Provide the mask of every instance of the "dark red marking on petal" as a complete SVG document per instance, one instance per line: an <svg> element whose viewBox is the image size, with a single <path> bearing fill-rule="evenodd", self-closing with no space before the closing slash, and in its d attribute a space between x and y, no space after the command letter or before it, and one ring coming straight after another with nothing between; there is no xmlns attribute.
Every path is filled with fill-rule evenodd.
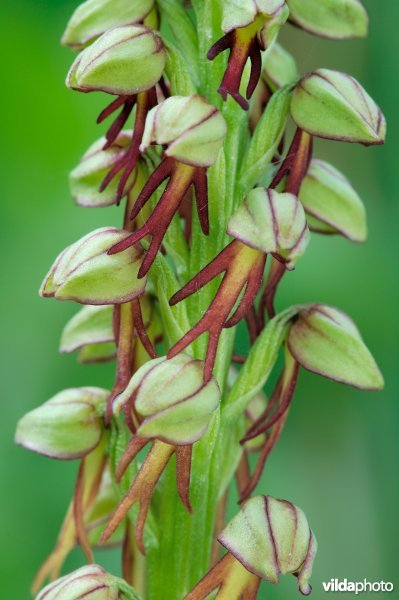
<svg viewBox="0 0 399 600"><path fill-rule="evenodd" d="M143 346L148 354L152 358L157 358L158 355L147 333L145 325L143 320L140 302L140 299L134 299L132 303L133 323L138 336Z"/></svg>

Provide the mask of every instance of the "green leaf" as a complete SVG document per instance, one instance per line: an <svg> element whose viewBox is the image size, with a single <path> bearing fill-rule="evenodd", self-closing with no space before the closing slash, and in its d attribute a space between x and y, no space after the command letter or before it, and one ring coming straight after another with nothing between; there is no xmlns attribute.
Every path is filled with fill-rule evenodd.
<svg viewBox="0 0 399 600"><path fill-rule="evenodd" d="M244 190L244 194L256 184L261 178L267 168L277 149L285 128L289 112L291 93L291 86L286 86L274 93L256 127L249 147L243 161L240 173L239 182Z"/></svg>
<svg viewBox="0 0 399 600"><path fill-rule="evenodd" d="M197 91L188 68L187 62L179 49L170 42L165 43L167 50L165 71L170 85L170 91L172 95L181 95L185 96L195 94Z"/></svg>
<svg viewBox="0 0 399 600"><path fill-rule="evenodd" d="M309 305L302 308L288 335L288 348L299 364L308 370L336 381L362 389L377 390L382 389L384 384L382 376L374 359L364 343L357 328L351 319L344 313L335 308L323 305Z"/></svg>
<svg viewBox="0 0 399 600"><path fill-rule="evenodd" d="M181 0L157 0L157 4L159 8L162 17L166 18L169 27L172 33L176 45L186 60L191 70L191 74L195 82L198 82L199 76L197 68L198 64L198 38L196 30L186 10L182 5Z"/></svg>
<svg viewBox="0 0 399 600"><path fill-rule="evenodd" d="M358 0L286 0L290 10L290 20L298 26L307 31L319 36L338 40L343 39L363 37L367 36L368 26L368 15L362 3Z"/></svg>

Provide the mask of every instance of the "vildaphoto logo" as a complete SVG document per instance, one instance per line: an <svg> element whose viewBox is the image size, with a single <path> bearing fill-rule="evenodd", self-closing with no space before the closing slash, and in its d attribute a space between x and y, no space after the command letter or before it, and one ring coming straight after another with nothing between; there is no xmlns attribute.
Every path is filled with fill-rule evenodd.
<svg viewBox="0 0 399 600"><path fill-rule="evenodd" d="M332 579L327 582L322 582L323 587L325 592L351 592L357 594L365 592L392 592L394 589L394 583L382 581L376 582L370 582L366 580L354 582L345 578L344 580Z"/></svg>

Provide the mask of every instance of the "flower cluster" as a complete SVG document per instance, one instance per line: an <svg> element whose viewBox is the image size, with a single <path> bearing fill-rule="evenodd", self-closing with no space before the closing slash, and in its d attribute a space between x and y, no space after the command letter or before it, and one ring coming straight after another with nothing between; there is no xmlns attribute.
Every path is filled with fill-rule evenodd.
<svg viewBox="0 0 399 600"><path fill-rule="evenodd" d="M346 74L322 68L299 76L294 58L275 40L287 20L309 32L334 39L364 36L368 18L358 0L260 0L223 2L223 13L208 14L200 1L188 9L179 1L87 0L75 10L61 41L78 52L66 79L68 89L109 94L114 97L96 120L101 123L113 114L115 119L103 136L89 148L70 175L70 193L80 207L115 207L125 198L122 224L92 231L60 253L40 287L41 297L68 300L84 305L63 329L61 352L78 351L81 363L116 360L116 375L111 391L90 387L66 389L19 420L15 441L33 451L61 460L80 459L76 486L56 547L39 572L33 588L38 591L46 579L56 580L66 556L78 542L90 563L94 562L93 546L122 543L124 581L115 579L93 564L47 586L37 598L140 598L130 584L144 591L145 563L138 553L147 556L154 599L169 576L172 588L161 593L167 599L200 600L217 589L219 598L256 598L261 580L277 583L281 574L295 574L302 594L311 594L309 580L318 544L303 512L292 503L267 496L251 496L286 422L301 368L361 389L379 390L384 383L377 366L350 317L334 307L318 304L297 305L276 315L275 300L280 281L298 266L314 233L337 234L360 243L367 235L365 207L347 179L335 167L314 156L314 137L371 145L383 144L386 126L382 112L357 81ZM235 473L242 507L226 528L223 515L226 492ZM277 362L280 351L284 360L273 392L267 400L260 391ZM247 326L250 348L247 356L237 354L235 326L242 322ZM218 562L218 548L214 545L214 566L208 571L214 538L228 551ZM286 144L289 117L296 128L290 144ZM250 452L259 455L252 473L248 457ZM243 364L238 374L232 370L233 361ZM153 566L160 565L159 585Z"/></svg>

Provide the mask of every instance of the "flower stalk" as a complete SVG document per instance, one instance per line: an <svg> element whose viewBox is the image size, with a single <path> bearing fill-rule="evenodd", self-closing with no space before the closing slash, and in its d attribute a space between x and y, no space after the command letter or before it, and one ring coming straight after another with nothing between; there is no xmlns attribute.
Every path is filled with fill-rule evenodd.
<svg viewBox="0 0 399 600"><path fill-rule="evenodd" d="M300 266L312 235L336 233L358 243L366 238L365 207L343 174L314 155L314 137L372 145L383 143L386 125L382 112L357 81L345 74L323 68L300 76L293 57L275 41L287 21L315 34L335 39L364 36L368 19L356 0L345 3L353 18L329 0L318 0L318 9L312 12L313 0L269 0L216 2L145 0L138 2L87 0L73 13L62 42L79 52L67 76L67 86L75 91L105 93L114 97L97 119L98 124L114 119L102 138L90 147L70 176L71 194L79 206L105 208L126 201L118 225L92 231L60 253L40 288L41 296L85 305L63 330L61 351L78 351L81 362L115 360L115 378L107 391L94 388L67 389L23 417L17 427L16 442L33 451L64 460L81 459L73 499L54 552L39 571L34 592L50 579L38 598L65 592L70 600L101 593L104 598L199 600L216 592L216 599L257 599L262 580L277 585L280 575L293 574L303 595L311 594L310 575L318 544L303 512L293 503L254 493L257 487L267 493L262 474L287 422L300 368L360 389L379 390L383 384L381 373L352 320L338 309L316 303L304 305L295 297L292 306L277 314L275 299L280 280ZM122 544L122 581L108 574L95 564L97 545ZM74 545L80 545L90 566L57 580L64 561ZM227 500L235 481L240 495L235 517L226 526ZM246 356L237 349L237 324L246 323L249 346ZM273 372L278 380L269 398L261 392ZM286 143L291 118L296 128L290 145ZM105 510L101 501L105 489L110 499ZM218 543L228 552L219 560ZM278 373L279 355L284 361Z"/></svg>

